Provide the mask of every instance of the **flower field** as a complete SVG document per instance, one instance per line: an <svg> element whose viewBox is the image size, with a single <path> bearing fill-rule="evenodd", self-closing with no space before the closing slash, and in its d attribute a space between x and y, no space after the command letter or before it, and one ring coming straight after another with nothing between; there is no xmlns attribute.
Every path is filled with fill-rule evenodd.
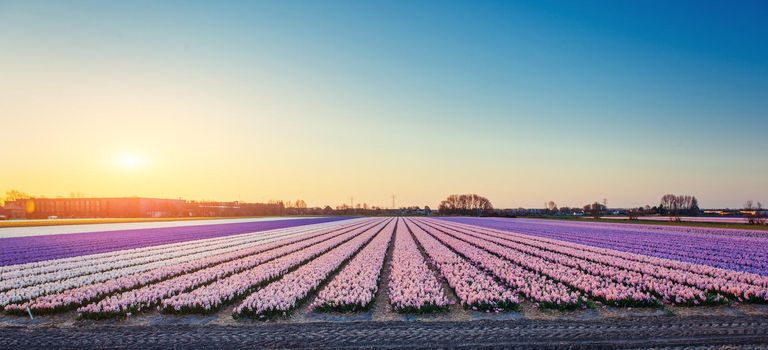
<svg viewBox="0 0 768 350"><path fill-rule="evenodd" d="M489 228L548 238L615 250L663 258L764 275L768 275L768 250L766 246L768 235L765 231L756 231L691 227L677 227L646 225L635 225L563 221L552 220L518 219L512 220L500 219L451 218L446 220Z"/></svg>
<svg viewBox="0 0 768 350"><path fill-rule="evenodd" d="M501 312L518 309L522 302L550 309L578 309L604 305L618 308L717 305L737 302L768 303L768 238L749 232L713 232L691 228L546 221L467 218L350 218L331 220L320 219L276 221L251 232L238 232L244 228L200 226L146 231L140 236L128 231L126 238L116 234L64 237L46 236L24 241L16 238L0 239L3 249L0 260L0 307L5 314L22 316L71 312L81 318L102 319L129 317L139 313L184 314L207 314L227 311L235 318L266 319L288 315L301 309L313 313L364 313L383 302L390 311L401 314L439 313L461 308L471 311Z"/></svg>
<svg viewBox="0 0 768 350"><path fill-rule="evenodd" d="M345 219L342 217L330 218L326 217L291 220L285 220L255 221L225 224L172 227L149 229L130 229L101 232L91 232L37 236L2 238L3 248L0 252L0 266L35 262L129 249L140 248L148 246L227 236L244 233L262 231L309 224L335 221ZM3 268L0 272L7 270Z"/></svg>

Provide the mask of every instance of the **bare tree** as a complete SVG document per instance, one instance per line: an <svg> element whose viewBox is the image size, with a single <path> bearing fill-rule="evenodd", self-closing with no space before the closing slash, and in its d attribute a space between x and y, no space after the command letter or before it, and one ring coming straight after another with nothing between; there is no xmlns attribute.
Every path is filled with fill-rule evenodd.
<svg viewBox="0 0 768 350"><path fill-rule="evenodd" d="M753 206L753 201L751 200L747 200L743 205L743 211L745 215L746 220L748 224L755 224L755 219L754 215L752 215Z"/></svg>
<svg viewBox="0 0 768 350"><path fill-rule="evenodd" d="M667 213L672 221L681 221L680 216L684 214L691 215L698 215L699 210L698 201L695 196L689 195L682 195L666 194L661 198L660 205Z"/></svg>
<svg viewBox="0 0 768 350"><path fill-rule="evenodd" d="M456 215L478 215L486 213L494 209L491 203L487 198L474 194L467 194L459 195L453 194L455 195L450 195L440 203L439 210L441 214Z"/></svg>
<svg viewBox="0 0 768 350"><path fill-rule="evenodd" d="M763 212L762 203L757 201L756 206L752 200L747 200L744 204L744 208L743 212L746 217L747 224L758 225L764 225L766 222L766 218Z"/></svg>

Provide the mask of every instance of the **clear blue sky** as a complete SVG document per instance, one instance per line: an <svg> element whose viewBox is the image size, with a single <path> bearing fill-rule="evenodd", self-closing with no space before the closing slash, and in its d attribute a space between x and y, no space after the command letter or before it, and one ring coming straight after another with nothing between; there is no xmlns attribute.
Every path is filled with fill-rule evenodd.
<svg viewBox="0 0 768 350"><path fill-rule="evenodd" d="M768 201L768 115L768 1L394 1L378 2L356 1L122 1L0 1L0 116L6 145L28 144L25 152L3 152L0 190L14 188L51 196L76 191L97 195L141 195L250 200L305 198L310 205L339 204L353 196L374 205L388 205L394 192L400 204L433 205L449 193L478 192L500 207L541 206L548 200L572 207L605 198L616 206L654 204L666 192L696 194L704 207L740 206L746 199ZM113 158L139 159L144 169L109 169Z"/></svg>

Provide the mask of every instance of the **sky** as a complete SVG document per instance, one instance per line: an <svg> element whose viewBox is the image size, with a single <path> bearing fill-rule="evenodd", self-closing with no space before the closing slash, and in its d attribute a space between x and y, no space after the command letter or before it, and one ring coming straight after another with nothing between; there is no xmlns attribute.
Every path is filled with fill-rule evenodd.
<svg viewBox="0 0 768 350"><path fill-rule="evenodd" d="M90 196L131 196L254 201L303 199L311 206L338 205L351 200L389 208L394 194L398 205L435 206L450 193L476 193L488 197L496 207L541 207L551 199L561 206L579 206L606 198L609 206L655 205L664 193L694 194L703 207L738 207L748 199L768 201L768 24L768 1L248 1L0 1L0 192L12 189L53 197L77 192Z"/></svg>

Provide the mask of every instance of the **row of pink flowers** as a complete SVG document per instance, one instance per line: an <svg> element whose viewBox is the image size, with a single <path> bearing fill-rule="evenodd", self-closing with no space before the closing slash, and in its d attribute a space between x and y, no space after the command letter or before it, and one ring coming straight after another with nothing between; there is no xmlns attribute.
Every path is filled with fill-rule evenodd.
<svg viewBox="0 0 768 350"><path fill-rule="evenodd" d="M403 220L397 225L394 247L392 254L389 284L389 295L390 303L395 310L403 312L419 312L434 309L441 309L450 304L439 281L427 265Z"/></svg>
<svg viewBox="0 0 768 350"><path fill-rule="evenodd" d="M486 236L480 237L448 229L449 234L487 249L495 254L499 254L528 268L540 271L546 271L549 276L565 282L604 301L614 304L654 304L658 301L648 293L660 296L663 302L679 304L699 304L707 301L707 296L703 290L667 280L623 269L611 264L599 264L571 256L551 252L541 249ZM601 293L609 293L611 298L601 298ZM572 278L578 275L578 279Z"/></svg>
<svg viewBox="0 0 768 350"><path fill-rule="evenodd" d="M91 263L84 266L73 267L69 264L63 264L60 270L37 274L28 274L0 281L0 291L57 281L103 272L138 266L177 258L192 257L200 257L195 254L206 253L202 255L213 255L232 250L246 248L266 239L276 238L305 233L306 230L294 228L276 232L248 234L237 236L231 236L209 240L178 243L169 246L141 252L126 252L124 256L119 255L102 258L95 258Z"/></svg>
<svg viewBox="0 0 768 350"><path fill-rule="evenodd" d="M411 220L407 220L408 226L429 257L446 279L449 285L453 288L464 307L490 310L495 310L515 307L520 302L515 292L499 283L491 276L480 270L448 248L416 225Z"/></svg>
<svg viewBox="0 0 768 350"><path fill-rule="evenodd" d="M468 242L486 251L485 257L481 255L476 262L482 264L484 259L490 259L495 254L513 263L570 286L596 299L615 305L650 305L659 303L654 297L636 287L626 285L593 275L587 273L581 270L550 262L538 257L506 248L494 243L480 240L475 238L450 231L452 235L433 229L430 232L440 238L450 242L452 237L460 237L455 241Z"/></svg>
<svg viewBox="0 0 768 350"><path fill-rule="evenodd" d="M178 264L171 265L132 275L125 276L48 295L43 296L23 304L14 304L6 306L6 310L12 312L24 312L28 306L35 312L47 313L67 310L104 297L114 293L140 287L150 283L154 283L209 267L216 269L226 270L225 266L233 269L242 266L243 262L237 260L256 254L290 244L303 241L335 232L340 229L326 229L318 232L284 238L278 237L263 241L258 245L243 249L239 249L226 253L203 257ZM230 261L230 265L219 265Z"/></svg>
<svg viewBox="0 0 768 350"><path fill-rule="evenodd" d="M332 231L292 240L287 242L282 241L234 260L219 265L213 266L191 273L185 274L137 289L133 289L85 306L77 310L85 318L101 318L120 315L135 311L141 311L158 304L161 300L198 287L217 280L254 267L269 261L323 242L343 234L344 231L332 230Z"/></svg>
<svg viewBox="0 0 768 350"><path fill-rule="evenodd" d="M175 313L183 312L206 313L217 310L224 305L228 304L243 296L247 295L266 283L283 275L289 271L346 242L372 230L377 230L384 224L385 220L377 219L362 227L357 228L330 239L246 270L228 277L216 280L212 283L188 292L183 293L161 300L161 311Z"/></svg>
<svg viewBox="0 0 768 350"><path fill-rule="evenodd" d="M383 229L379 226L374 227L318 257L275 282L270 284L247 297L243 302L234 309L234 316L252 316L263 317L278 314L285 314L293 309L325 280L335 270L375 236L382 232L391 236L391 232L394 220L390 220Z"/></svg>
<svg viewBox="0 0 768 350"><path fill-rule="evenodd" d="M385 256L393 235L396 221L392 220L375 238L356 255L332 281L321 290L310 308L314 310L357 311L366 309L372 302L378 289L378 282Z"/></svg>
<svg viewBox="0 0 768 350"><path fill-rule="evenodd" d="M742 300L758 301L763 302L768 301L768 291L766 277L754 274L721 269L705 265L700 265L618 251L602 248L598 248L572 243L508 232L502 233L473 226L461 228L473 235L480 235L484 238L514 248L526 247L542 249L586 261L580 264L586 267L592 266L589 262L602 264L592 268L607 273L611 270L601 266L616 267L641 274L644 281L652 281L658 279L670 281L671 283L656 282L659 286L664 285L668 288L677 288L675 284L689 285L703 291L714 293L719 293ZM671 300L675 300L676 296L669 293L665 295ZM701 302L701 295L692 303ZM719 300L718 296L714 296L715 301Z"/></svg>
<svg viewBox="0 0 768 350"><path fill-rule="evenodd" d="M540 273L523 267L508 260L499 257L464 241L451 236L424 224L424 222L419 222L420 227L449 247L490 272L512 287L518 292L543 307L570 309L584 306L584 299L581 294L572 290L563 284L547 277Z"/></svg>

